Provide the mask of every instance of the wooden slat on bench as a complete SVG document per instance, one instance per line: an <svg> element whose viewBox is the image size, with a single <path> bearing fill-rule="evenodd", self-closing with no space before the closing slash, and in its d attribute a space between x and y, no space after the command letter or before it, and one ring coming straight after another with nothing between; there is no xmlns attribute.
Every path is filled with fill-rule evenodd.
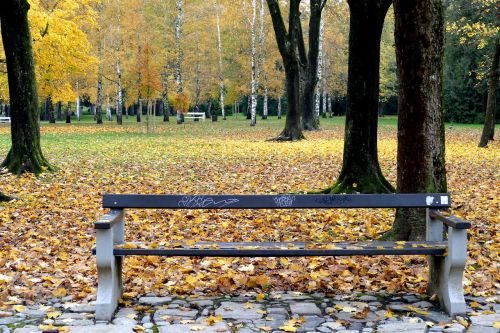
<svg viewBox="0 0 500 333"><path fill-rule="evenodd" d="M122 256L135 255L171 256L225 257L291 257L314 256L343 256L366 255L443 255L446 250L447 242L407 242L403 243L389 242L365 242L318 244L299 242L288 243L284 242L266 242L260 243L252 242L218 243L203 242L191 245L179 244L173 248L171 243L162 247L157 244L153 247L143 243L129 243L123 246L115 246L114 255Z"/></svg>
<svg viewBox="0 0 500 333"><path fill-rule="evenodd" d="M450 207L451 202L449 193L439 193L427 194L366 194L344 195L148 195L126 194L104 194L103 199L103 208L133 208L210 209L217 208L240 209L251 208L255 209L298 208L431 208L436 209Z"/></svg>

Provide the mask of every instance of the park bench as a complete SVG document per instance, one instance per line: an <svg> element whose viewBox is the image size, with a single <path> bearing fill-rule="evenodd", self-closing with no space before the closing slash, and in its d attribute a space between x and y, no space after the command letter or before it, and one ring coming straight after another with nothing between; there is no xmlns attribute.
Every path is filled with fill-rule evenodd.
<svg viewBox="0 0 500 333"><path fill-rule="evenodd" d="M206 118L206 116L204 112L189 112L183 117L186 119L202 119L204 121Z"/></svg>
<svg viewBox="0 0 500 333"><path fill-rule="evenodd" d="M95 222L96 236L96 256L98 275L98 285L96 305L96 320L111 320L122 294L122 259L126 256L161 256L172 257L176 256L203 257L273 257L391 255L428 255L431 265L429 281L432 281L441 304L449 315L463 314L466 310L462 282L467 253L467 230L472 224L452 216L445 217L438 210L450 207L450 194L368 194L346 195L137 195L105 194L103 198L103 206L111 211ZM304 243L262 243L254 242L212 243L204 242L193 244L191 242L173 246L150 247L144 243L131 243L135 246L124 246L125 209L314 209L344 208L426 208L426 242L420 242L377 242L334 243L321 245ZM443 240L446 233L448 240Z"/></svg>
<svg viewBox="0 0 500 333"><path fill-rule="evenodd" d="M11 123L11 117L0 117L0 123Z"/></svg>

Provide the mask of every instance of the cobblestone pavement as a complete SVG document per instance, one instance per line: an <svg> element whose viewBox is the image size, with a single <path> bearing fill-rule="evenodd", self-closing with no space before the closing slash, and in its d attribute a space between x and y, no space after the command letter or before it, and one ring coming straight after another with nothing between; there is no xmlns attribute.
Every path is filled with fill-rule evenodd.
<svg viewBox="0 0 500 333"><path fill-rule="evenodd" d="M155 333L168 333L199 332L206 333L303 332L328 333L332 332L357 333L371 332L390 333L460 332L483 333L500 332L500 296L467 298L468 307L467 316L450 318L433 302L424 296L413 294L389 295L383 293L342 295L306 294L291 292L274 292L267 294L246 293L239 295L212 297L205 297L201 295L182 297L159 296L150 294L130 300L120 307L112 323L98 322L94 321L94 307L91 302L87 304L73 302L71 296L53 299L46 304L40 305L13 306L11 311L0 311L0 333L53 333L60 332L83 333L130 333L134 332Z"/></svg>

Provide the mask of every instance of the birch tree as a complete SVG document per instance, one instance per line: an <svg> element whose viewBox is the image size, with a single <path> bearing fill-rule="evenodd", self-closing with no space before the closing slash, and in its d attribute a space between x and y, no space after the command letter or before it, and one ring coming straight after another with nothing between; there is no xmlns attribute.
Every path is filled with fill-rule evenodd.
<svg viewBox="0 0 500 333"><path fill-rule="evenodd" d="M178 94L183 93L183 87L182 74L181 65L182 67L183 54L181 44L182 31L183 17L183 0L176 0L177 13L177 17L175 21L175 38L177 57L175 67L176 92ZM177 114L177 123L179 124L183 122L183 115L180 110L176 110Z"/></svg>
<svg viewBox="0 0 500 333"><path fill-rule="evenodd" d="M116 64L117 86L116 111L117 122L120 126L122 123L123 95L122 77L121 58L121 49L122 45L121 28L121 7L122 5L121 0L118 0L117 18L116 39Z"/></svg>
<svg viewBox="0 0 500 333"><path fill-rule="evenodd" d="M80 96L79 81L76 81L76 108L75 113L76 111L77 120L80 121Z"/></svg>
<svg viewBox="0 0 500 333"><path fill-rule="evenodd" d="M322 78L324 64L323 49L324 24L324 19L322 18L320 22L319 42L318 65L317 74L317 78L318 82L323 83ZM315 116L318 122L319 122L320 111L321 95L321 91L318 86L316 90L315 97ZM320 88L324 88L322 84Z"/></svg>
<svg viewBox="0 0 500 333"><path fill-rule="evenodd" d="M262 119L267 119L268 113L268 96L267 75L265 67L265 60L267 51L265 48L266 25L265 24L265 0L261 0L260 5L260 26L259 41L259 45L258 60L259 58L257 73L257 85L261 82L260 78L262 74L264 78L263 83L263 91L264 95L263 102L263 108Z"/></svg>
<svg viewBox="0 0 500 333"><path fill-rule="evenodd" d="M218 44L219 66L219 74L220 96L220 104L223 120L226 120L225 107L224 101L225 93L224 81L223 64L223 56L222 58L223 51L221 38L220 17L220 7L217 0L215 0L214 4L215 6L216 16L217 38Z"/></svg>
<svg viewBox="0 0 500 333"><path fill-rule="evenodd" d="M251 100L250 104L251 110L250 108L251 121L250 125L255 127L256 123L256 119L257 97L257 88L258 86L256 68L257 65L256 60L256 15L256 0L252 0L252 10L251 33Z"/></svg>

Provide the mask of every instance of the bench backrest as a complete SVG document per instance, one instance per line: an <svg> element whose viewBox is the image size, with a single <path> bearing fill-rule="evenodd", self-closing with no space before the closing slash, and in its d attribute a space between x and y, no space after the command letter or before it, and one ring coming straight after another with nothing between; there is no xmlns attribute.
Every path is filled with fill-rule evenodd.
<svg viewBox="0 0 500 333"><path fill-rule="evenodd" d="M103 199L103 207L114 209L134 208L149 209L274 209L323 208L430 208L435 209L451 207L450 193L420 193L418 194L364 194L342 195L294 195L290 194L278 195L149 195L127 194L104 194Z"/></svg>

